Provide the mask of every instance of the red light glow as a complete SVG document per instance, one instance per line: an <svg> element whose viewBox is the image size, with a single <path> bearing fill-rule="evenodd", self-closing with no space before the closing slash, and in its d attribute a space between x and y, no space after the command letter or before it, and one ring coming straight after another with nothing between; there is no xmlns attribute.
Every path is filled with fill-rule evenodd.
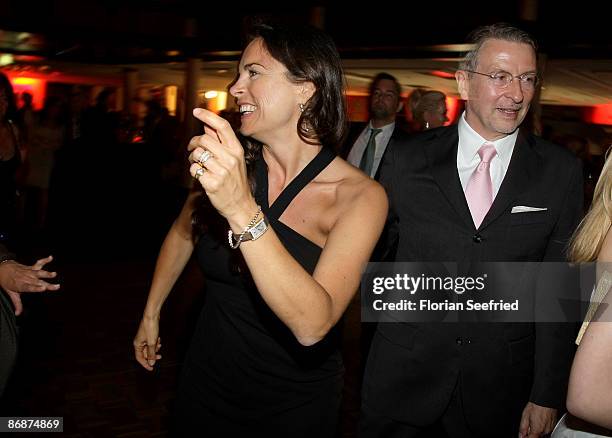
<svg viewBox="0 0 612 438"><path fill-rule="evenodd" d="M447 96L446 99L447 113L446 113L448 120L444 125L447 126L456 123L459 116L460 106L459 99Z"/></svg>
<svg viewBox="0 0 612 438"><path fill-rule="evenodd" d="M604 104L591 107L585 109L583 118L585 122L593 124L608 125L612 125L612 104Z"/></svg>
<svg viewBox="0 0 612 438"><path fill-rule="evenodd" d="M13 77L9 76L16 96L20 96L24 91L33 95L33 101L32 103L35 110L40 110L43 106L46 94L46 80L36 78L17 76ZM21 103L19 97L18 98L18 107Z"/></svg>
<svg viewBox="0 0 612 438"><path fill-rule="evenodd" d="M455 79L455 78L454 74L444 71L438 70L434 70L436 71L431 71L430 74L437 77L445 79Z"/></svg>

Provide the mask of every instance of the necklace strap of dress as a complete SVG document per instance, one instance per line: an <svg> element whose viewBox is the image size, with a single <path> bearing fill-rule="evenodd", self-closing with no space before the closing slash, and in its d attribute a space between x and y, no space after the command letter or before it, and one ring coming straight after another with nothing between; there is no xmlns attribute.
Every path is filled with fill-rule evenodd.
<svg viewBox="0 0 612 438"><path fill-rule="evenodd" d="M256 198L262 200L264 213L271 219L278 219L293 200L306 185L311 181L324 169L332 162L336 155L330 148L323 147L320 151L285 188L279 195L272 205L269 205L268 194L268 182L267 167L262 156L256 166L256 185Z"/></svg>

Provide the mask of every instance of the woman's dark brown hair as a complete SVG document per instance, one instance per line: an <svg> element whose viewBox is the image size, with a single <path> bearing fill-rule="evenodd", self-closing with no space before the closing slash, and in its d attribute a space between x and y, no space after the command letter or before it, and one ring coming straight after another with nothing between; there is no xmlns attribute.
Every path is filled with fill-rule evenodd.
<svg viewBox="0 0 612 438"><path fill-rule="evenodd" d="M311 82L316 87L313 95L306 103L297 125L298 135L307 143L335 149L341 142L346 134L347 124L346 102L344 96L344 78L340 57L332 39L322 31L310 26L288 25L266 22L256 19L250 25L246 34L246 46L253 40L260 38L270 55L286 67L288 80L296 84ZM195 237L205 231L225 240L224 236L227 231L227 224L224 220L220 221L212 220L219 216L210 203L205 193L196 199L196 208L193 215L193 232ZM239 137L245 150L245 157L252 193L255 193L254 164L261 154L262 144L253 138ZM220 222L221 226L219 230L216 222Z"/></svg>

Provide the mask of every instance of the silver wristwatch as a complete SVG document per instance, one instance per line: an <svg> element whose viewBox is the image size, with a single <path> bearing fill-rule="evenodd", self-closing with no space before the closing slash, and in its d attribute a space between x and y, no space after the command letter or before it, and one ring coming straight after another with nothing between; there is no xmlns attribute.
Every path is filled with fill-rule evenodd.
<svg viewBox="0 0 612 438"><path fill-rule="evenodd" d="M256 240L264 234L267 230L269 226L269 222L264 215L260 220L247 231L244 234L242 241Z"/></svg>

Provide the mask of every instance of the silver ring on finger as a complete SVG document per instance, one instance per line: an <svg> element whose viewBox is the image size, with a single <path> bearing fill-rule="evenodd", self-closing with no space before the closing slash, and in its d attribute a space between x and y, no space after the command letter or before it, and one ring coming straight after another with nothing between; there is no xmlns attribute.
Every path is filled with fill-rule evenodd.
<svg viewBox="0 0 612 438"><path fill-rule="evenodd" d="M199 179L205 173L205 169L203 167L199 167L195 172L194 177L195 179Z"/></svg>
<svg viewBox="0 0 612 438"><path fill-rule="evenodd" d="M197 161L199 164L204 165L212 156L212 155L209 150L204 150L204 151L200 156Z"/></svg>

